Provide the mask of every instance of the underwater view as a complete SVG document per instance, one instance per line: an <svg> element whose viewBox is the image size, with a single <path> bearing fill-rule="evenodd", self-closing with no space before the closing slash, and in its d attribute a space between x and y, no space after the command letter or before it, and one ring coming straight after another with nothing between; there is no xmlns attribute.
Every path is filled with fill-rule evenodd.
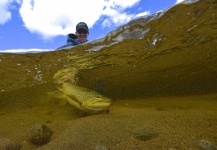
<svg viewBox="0 0 217 150"><path fill-rule="evenodd" d="M201 0L193 3L180 4L162 12L158 12L146 18L140 18L122 26L109 33L103 38L81 45L58 50L43 52L13 53L0 53L0 132L0 150L28 150L32 149L43 150L120 150L148 150L152 149L181 150L189 149L217 150L217 76L217 0Z"/></svg>

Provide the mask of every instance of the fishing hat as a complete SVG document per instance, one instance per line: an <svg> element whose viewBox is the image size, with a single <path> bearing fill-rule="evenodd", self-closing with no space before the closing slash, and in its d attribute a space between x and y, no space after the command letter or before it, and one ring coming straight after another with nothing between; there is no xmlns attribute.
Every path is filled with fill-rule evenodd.
<svg viewBox="0 0 217 150"><path fill-rule="evenodd" d="M89 31L87 24L84 22L79 22L76 26L76 31L80 30L78 29L83 29L87 31L88 33Z"/></svg>

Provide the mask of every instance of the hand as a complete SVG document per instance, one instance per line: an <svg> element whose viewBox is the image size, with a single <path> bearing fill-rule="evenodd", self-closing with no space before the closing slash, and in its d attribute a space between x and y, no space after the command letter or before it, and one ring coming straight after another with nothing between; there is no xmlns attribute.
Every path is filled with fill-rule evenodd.
<svg viewBox="0 0 217 150"><path fill-rule="evenodd" d="M67 77L64 79L64 82L75 83L76 80L75 77L71 76Z"/></svg>

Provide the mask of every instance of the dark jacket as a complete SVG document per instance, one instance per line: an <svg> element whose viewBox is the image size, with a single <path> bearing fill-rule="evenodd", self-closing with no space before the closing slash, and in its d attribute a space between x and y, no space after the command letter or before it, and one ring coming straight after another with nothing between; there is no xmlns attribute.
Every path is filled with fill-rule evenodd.
<svg viewBox="0 0 217 150"><path fill-rule="evenodd" d="M68 33L67 40L67 44L62 46L56 49L60 49L72 46L75 46L81 43L79 42L77 36L75 34L71 33L69 35Z"/></svg>

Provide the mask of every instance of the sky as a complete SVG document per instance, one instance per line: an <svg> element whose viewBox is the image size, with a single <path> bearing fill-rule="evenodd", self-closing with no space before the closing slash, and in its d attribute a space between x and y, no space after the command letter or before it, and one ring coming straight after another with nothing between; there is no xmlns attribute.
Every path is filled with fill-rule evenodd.
<svg viewBox="0 0 217 150"><path fill-rule="evenodd" d="M0 0L0 51L20 50L35 49L43 51L48 50L53 50L66 44L67 34L71 33L75 33L76 24L80 22L86 22L89 28L90 35L88 36L88 40L91 41L105 36L105 35L119 26L127 23L131 20L133 20L139 17L146 17L161 10L164 10L174 5L183 1L184 0Z"/></svg>

